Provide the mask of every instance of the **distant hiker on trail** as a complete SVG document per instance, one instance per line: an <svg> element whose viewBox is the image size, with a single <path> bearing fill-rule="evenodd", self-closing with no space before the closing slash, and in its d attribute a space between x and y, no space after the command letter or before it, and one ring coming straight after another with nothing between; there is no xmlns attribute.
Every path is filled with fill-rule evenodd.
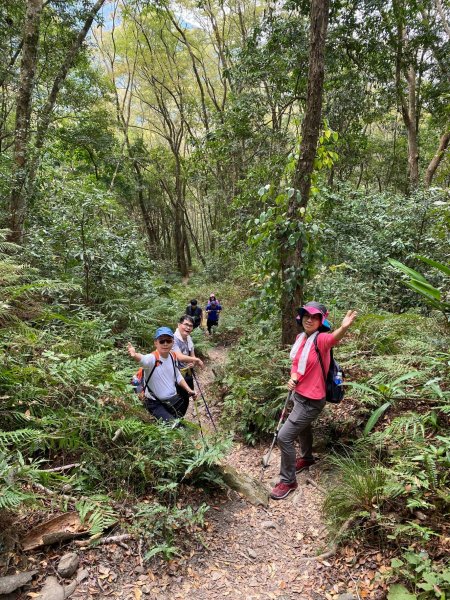
<svg viewBox="0 0 450 600"><path fill-rule="evenodd" d="M282 499L297 488L296 474L308 468L314 463L312 451L313 442L312 425L325 406L325 383L324 376L317 352L320 352L325 373L328 373L330 362L330 349L342 339L357 316L356 311L348 311L339 328L330 334L331 325L327 320L328 312L323 304L316 302L309 302L299 309L299 317L303 332L298 336L290 354L292 360L291 375L287 385L294 403L293 409L278 434L277 442L281 452L280 482L271 490L271 499ZM301 456L297 459L294 443L297 438L300 443Z"/></svg>
<svg viewBox="0 0 450 600"><path fill-rule="evenodd" d="M218 326L219 316L220 311L222 310L222 306L221 306L216 298L215 294L210 294L209 301L205 309L207 314L207 329L209 334L212 334L212 326Z"/></svg>
<svg viewBox="0 0 450 600"><path fill-rule="evenodd" d="M202 308L198 304L197 299L192 299L189 304L186 308L186 315L192 317L193 321L193 327L194 329L200 326L202 321L203 313Z"/></svg>
<svg viewBox="0 0 450 600"><path fill-rule="evenodd" d="M178 355L189 362L201 363L200 359L182 355L172 352L174 341L174 334L169 327L161 327L156 330L154 337L156 350L149 354L142 354L137 352L130 342L127 348L130 356L143 367L144 390L146 406L150 413L157 418L167 422L184 416L187 410L189 402L189 397L196 397L196 393L183 378L177 365ZM187 393L181 398L178 389L183 389Z"/></svg>
<svg viewBox="0 0 450 600"><path fill-rule="evenodd" d="M195 358L194 344L190 335L194 326L193 317L184 314L179 320L178 326L174 335L174 344L173 349L178 354L185 355ZM186 382L191 389L194 389L193 371L193 367L187 364L185 361L179 360L179 365L180 371ZM179 392L180 396L189 402L189 394L182 388ZM198 359L199 363L199 366L203 366L203 362Z"/></svg>

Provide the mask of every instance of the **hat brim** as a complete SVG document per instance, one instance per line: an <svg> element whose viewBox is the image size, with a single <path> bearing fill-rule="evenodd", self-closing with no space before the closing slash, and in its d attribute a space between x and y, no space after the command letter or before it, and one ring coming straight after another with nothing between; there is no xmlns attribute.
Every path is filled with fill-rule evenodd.
<svg viewBox="0 0 450 600"><path fill-rule="evenodd" d="M168 336L172 338L174 338L174 332L168 327L159 327L155 332L155 334L153 339L156 340L163 336Z"/></svg>
<svg viewBox="0 0 450 600"><path fill-rule="evenodd" d="M314 307L300 307L299 314L296 318L299 325L301 326L304 315L307 313L311 315L318 314L322 317L322 322L319 331L326 332L331 330L331 325L329 321L323 317L323 313L318 309Z"/></svg>

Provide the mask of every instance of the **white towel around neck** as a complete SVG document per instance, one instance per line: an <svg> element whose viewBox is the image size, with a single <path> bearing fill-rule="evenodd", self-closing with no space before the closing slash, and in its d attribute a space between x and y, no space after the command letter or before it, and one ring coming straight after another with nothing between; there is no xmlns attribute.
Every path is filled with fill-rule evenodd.
<svg viewBox="0 0 450 600"><path fill-rule="evenodd" d="M290 352L290 359L293 361L304 339L307 337L305 345L304 345L298 364L298 373L304 376L307 361L310 350L313 343L319 332L317 331L308 337L303 333L298 336Z"/></svg>

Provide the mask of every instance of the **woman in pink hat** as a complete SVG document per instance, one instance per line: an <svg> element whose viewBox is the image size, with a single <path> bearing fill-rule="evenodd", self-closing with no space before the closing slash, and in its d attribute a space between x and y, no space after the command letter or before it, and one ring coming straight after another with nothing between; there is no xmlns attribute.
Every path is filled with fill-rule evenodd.
<svg viewBox="0 0 450 600"><path fill-rule="evenodd" d="M281 453L280 482L273 488L270 496L274 499L282 499L297 488L296 474L308 468L315 462L312 453L313 440L312 424L324 408L326 402L325 382L322 369L316 349L316 345L322 359L324 373L328 372L330 364L330 349L342 339L357 316L356 311L348 311L339 328L330 334L331 326L327 319L328 312L324 304L312 301L300 307L298 320L304 331L297 338L290 355L292 360L291 375L287 385L292 394L294 405L292 411L279 432L277 440ZM299 439L301 456L297 459L294 442Z"/></svg>

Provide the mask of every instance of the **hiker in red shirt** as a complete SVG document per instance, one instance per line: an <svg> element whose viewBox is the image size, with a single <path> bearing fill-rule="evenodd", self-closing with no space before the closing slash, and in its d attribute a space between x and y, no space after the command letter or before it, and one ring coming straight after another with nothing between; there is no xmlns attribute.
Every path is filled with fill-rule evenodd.
<svg viewBox="0 0 450 600"><path fill-rule="evenodd" d="M278 433L277 442L281 452L280 482L272 489L271 498L282 499L297 488L296 474L308 468L315 462L312 453L313 440L312 425L325 406L325 382L322 369L315 347L315 339L321 356L325 374L330 367L330 349L342 339L357 316L356 311L348 311L339 328L330 334L331 325L327 320L328 312L324 304L312 301L299 308L299 318L303 331L297 338L290 355L293 360L290 377L287 386L292 393L294 405L288 418ZM300 443L301 457L297 459L294 443L297 438Z"/></svg>

